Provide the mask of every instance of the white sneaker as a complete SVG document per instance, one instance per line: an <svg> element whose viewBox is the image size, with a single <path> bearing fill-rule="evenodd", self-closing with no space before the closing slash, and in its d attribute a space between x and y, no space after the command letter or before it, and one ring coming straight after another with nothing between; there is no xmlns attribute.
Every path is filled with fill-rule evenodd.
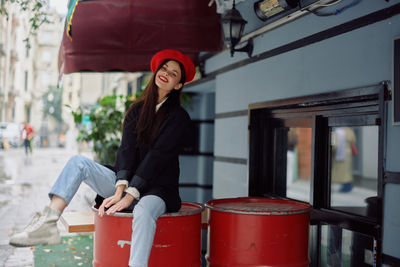
<svg viewBox="0 0 400 267"><path fill-rule="evenodd" d="M22 232L14 234L10 239L9 243L14 246L23 247L31 246L44 245L56 244L61 243L61 238L59 232L57 228L57 222L62 212L49 208L47 205L42 212L37 212L31 221Z"/></svg>

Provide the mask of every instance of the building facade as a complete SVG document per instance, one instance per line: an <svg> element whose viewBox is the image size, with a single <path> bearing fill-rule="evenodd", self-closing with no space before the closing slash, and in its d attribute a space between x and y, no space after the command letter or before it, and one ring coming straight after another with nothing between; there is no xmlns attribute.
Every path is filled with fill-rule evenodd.
<svg viewBox="0 0 400 267"><path fill-rule="evenodd" d="M37 133L37 137L48 131L54 131L57 127L57 122L51 120L44 120L47 114L51 114L56 111L48 109L44 104L43 96L49 92L50 88L57 88L59 75L58 74L57 64L59 44L61 40L64 17L52 10L48 10L47 17L50 23L42 25L35 34L29 34L31 25L29 21L31 13L27 12L22 12L18 5L9 2L5 2L8 13L8 19L3 15L0 20L0 40L2 51L0 58L0 120L6 122L22 123L26 121L32 125ZM28 43L24 40L29 37ZM49 99L55 98L52 94Z"/></svg>
<svg viewBox="0 0 400 267"><path fill-rule="evenodd" d="M17 6L7 3L9 14L8 19L3 15L0 20L0 41L2 50L0 58L0 117L2 121L14 122L25 118L25 109L20 107L25 105L24 101L29 107L30 95L31 90L26 90L33 87L33 67L32 56L27 55L28 49L23 41L28 35L28 14L19 14ZM23 100L24 96L27 99Z"/></svg>
<svg viewBox="0 0 400 267"><path fill-rule="evenodd" d="M236 4L236 8L247 22L242 42L237 47L244 46L249 38L255 43L251 58L246 53L236 52L232 58L228 48L221 53L203 56L204 77L186 88L198 93L198 97L213 96L208 110L215 110L214 119L213 171L212 198L226 198L246 196L263 196L297 200L311 204L316 215L311 216L310 248L311 266L373 266L375 254L377 266L398 266L400 257L400 251L397 245L400 238L398 202L400 193L398 159L400 129L392 120L393 104L390 95L393 91L394 40L400 35L399 1L352 1L340 1L326 5L313 6L309 3L322 1L300 1L305 5L263 21L258 18L254 11L254 4L260 1L244 1ZM357 149L349 154L351 182L336 181L335 163L341 157L335 153L339 150L346 151L345 143L346 139L344 128L350 129L355 137L351 143ZM367 97L370 101L367 109L364 101Z"/></svg>

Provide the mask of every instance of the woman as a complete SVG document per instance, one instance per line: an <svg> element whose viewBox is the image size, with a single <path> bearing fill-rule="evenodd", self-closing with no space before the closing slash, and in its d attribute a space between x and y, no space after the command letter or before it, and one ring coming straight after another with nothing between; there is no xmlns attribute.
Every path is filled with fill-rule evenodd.
<svg viewBox="0 0 400 267"><path fill-rule="evenodd" d="M71 200L82 181L89 185L101 196L105 198L98 210L99 216L110 215L134 205L133 213L131 246L129 266L139 267L146 266L151 249L156 226L156 219L166 212L179 211L181 204L178 190L179 168L178 154L184 142L190 135L192 128L190 117L180 105L180 94L185 82L189 82L194 78L195 68L189 57L176 50L162 50L153 56L151 63L151 68L154 73L151 80L139 100L128 111L124 120L122 141L118 150L114 170L109 169L89 159L79 156L72 157L61 173L49 194L50 203L28 226L23 232L13 235L10 240L10 244L17 246L32 246L42 244L54 244L60 242L60 238L56 224L62 212Z"/></svg>

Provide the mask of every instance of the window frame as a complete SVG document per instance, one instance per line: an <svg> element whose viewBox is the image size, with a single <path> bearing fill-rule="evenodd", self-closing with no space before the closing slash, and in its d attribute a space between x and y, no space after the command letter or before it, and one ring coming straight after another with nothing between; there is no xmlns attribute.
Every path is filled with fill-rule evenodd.
<svg viewBox="0 0 400 267"><path fill-rule="evenodd" d="M377 240L377 263L381 264L382 246L382 230L383 188L384 170L383 166L384 152L384 141L387 121L385 101L389 100L390 96L387 81L376 85L356 88L315 95L251 104L248 111L249 131L249 196L257 196L286 199L286 184L278 179L280 173L277 159L283 156L275 153L277 144L274 132L278 128L284 126L310 125L312 130L310 203L312 207L310 224L318 226L311 236L318 247L312 258L316 257L317 262L315 266L319 266L320 259L321 225L327 224L339 226L344 229L371 236ZM372 218L335 209L330 207L330 127L339 126L368 126L377 125L379 129L378 138L378 175L377 194L380 201L378 209L380 212L377 218ZM326 157L319 156L315 155L326 155Z"/></svg>

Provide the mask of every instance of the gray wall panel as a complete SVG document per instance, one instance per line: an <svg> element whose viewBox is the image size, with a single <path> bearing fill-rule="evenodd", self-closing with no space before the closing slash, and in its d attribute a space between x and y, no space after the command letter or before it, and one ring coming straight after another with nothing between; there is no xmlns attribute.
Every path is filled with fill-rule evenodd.
<svg viewBox="0 0 400 267"><path fill-rule="evenodd" d="M301 96L326 92L372 84L385 80L390 80L392 76L392 38L400 33L400 15L396 17L337 37L296 50L270 58L218 75L216 79L216 113L228 112L247 109L250 103ZM380 36L372 39L371 36Z"/></svg>
<svg viewBox="0 0 400 267"><path fill-rule="evenodd" d="M215 156L231 157L238 158L248 158L248 132L247 130L248 120L247 116L242 116L240 117L218 119L215 120L215 148L214 152Z"/></svg>
<svg viewBox="0 0 400 267"><path fill-rule="evenodd" d="M208 201L213 199L212 198L212 189L197 188L185 187L180 187L179 189L179 193L182 200L182 201L199 203L203 204Z"/></svg>
<svg viewBox="0 0 400 267"><path fill-rule="evenodd" d="M214 198L224 198L237 197L248 196L248 187L247 166L242 164L235 164L216 161L214 163L214 172L213 195Z"/></svg>
<svg viewBox="0 0 400 267"><path fill-rule="evenodd" d="M388 128L387 141L386 150L387 148L386 168L388 171L395 172L400 172L400 125L394 126L392 126L392 103L389 103L388 118L388 123L389 127ZM399 193L400 195L400 190Z"/></svg>
<svg viewBox="0 0 400 267"><path fill-rule="evenodd" d="M400 214L398 206L400 202L400 185L396 184L388 184L385 188L385 197L384 201L385 203L384 212L384 216L383 229L384 227L383 236L383 249L384 253L389 255L394 256L399 258L400 254L400 248L399 244L400 240Z"/></svg>
<svg viewBox="0 0 400 267"><path fill-rule="evenodd" d="M362 1L356 8L352 8L347 10L338 16L326 17L321 18L311 14L305 16L290 23L281 26L273 30L269 31L254 39L254 49L253 56L258 54L278 47L283 45L300 39L319 32L368 14L391 6L400 2L400 0L391 0L390 2L382 1ZM231 58L230 53L227 49L226 51L217 55L206 61L205 68L206 74L217 70L223 66L234 63L247 58L247 53L237 53ZM237 8L241 13L244 19L248 21L245 28L246 32L267 23L259 24L259 20L254 13L251 2L256 2L253 0L246 3L241 3L237 5ZM332 9L337 8L334 5ZM328 9L324 9L325 13ZM253 23L254 27L251 26Z"/></svg>
<svg viewBox="0 0 400 267"><path fill-rule="evenodd" d="M181 171L180 179L180 183L195 183L201 185L212 185L213 169L213 161L214 161L213 157L207 156L189 156L183 155L179 157L180 165L180 173Z"/></svg>
<svg viewBox="0 0 400 267"><path fill-rule="evenodd" d="M186 109L188 112L192 120L213 120L215 116L215 94L216 93L213 92L209 93L200 93L192 95L190 104Z"/></svg>
<svg viewBox="0 0 400 267"><path fill-rule="evenodd" d="M200 152L209 153L213 153L214 149L214 124L212 123L201 123L200 126L200 130L199 143L200 141L199 148Z"/></svg>

